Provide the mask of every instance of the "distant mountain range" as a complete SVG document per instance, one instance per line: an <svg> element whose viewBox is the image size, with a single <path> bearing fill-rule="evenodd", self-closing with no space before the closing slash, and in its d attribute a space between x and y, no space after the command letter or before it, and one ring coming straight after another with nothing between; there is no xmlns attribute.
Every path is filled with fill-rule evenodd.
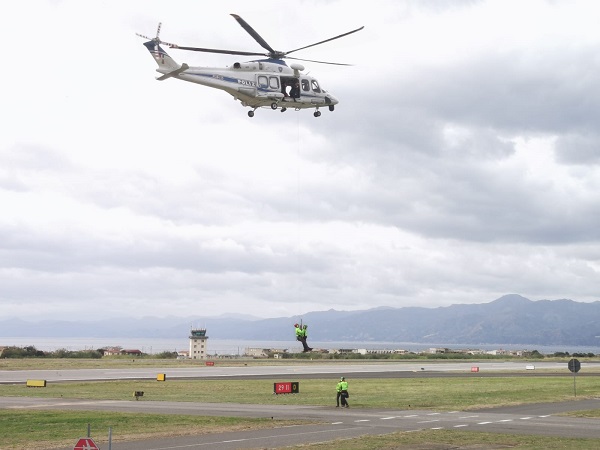
<svg viewBox="0 0 600 450"><path fill-rule="evenodd" d="M245 316L193 317L165 317L121 318L91 321L59 321L47 320L35 322L13 319L0 321L0 346L4 337L21 337L168 338L187 337L192 326L207 328L208 337L223 339L286 341L293 335L293 324L301 320L309 326L309 339L316 341L353 341L362 342L373 341L445 344L518 344L600 346L600 302L585 303L568 300L547 300L533 301L512 293L489 303L430 308L416 307L394 308L380 308L358 311L339 311L333 310L313 312L298 316L264 319Z"/></svg>

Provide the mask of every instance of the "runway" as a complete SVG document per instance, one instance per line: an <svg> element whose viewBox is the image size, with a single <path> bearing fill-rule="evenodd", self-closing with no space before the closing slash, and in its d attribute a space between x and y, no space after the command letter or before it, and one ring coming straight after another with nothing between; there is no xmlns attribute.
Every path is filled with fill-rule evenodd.
<svg viewBox="0 0 600 450"><path fill-rule="evenodd" d="M42 379L53 382L124 380L153 380L160 373L166 374L169 379L261 379L278 377L289 378L334 378L344 375L356 378L460 376L471 374L478 376L505 376L508 371L513 376L519 374L541 376L544 370L554 370L560 375L561 371L566 376L573 375L568 371L567 363L553 362L538 362L540 363L473 361L475 362L446 362L340 363L329 364L323 363L311 363L303 365L293 364L233 366L201 366L180 368L176 367L152 368L100 369L40 370L0 371L0 384L9 384L24 383L28 379ZM600 370L600 365L592 363L582 363L582 369L578 376L585 376ZM471 372L475 366L479 370L475 373Z"/></svg>

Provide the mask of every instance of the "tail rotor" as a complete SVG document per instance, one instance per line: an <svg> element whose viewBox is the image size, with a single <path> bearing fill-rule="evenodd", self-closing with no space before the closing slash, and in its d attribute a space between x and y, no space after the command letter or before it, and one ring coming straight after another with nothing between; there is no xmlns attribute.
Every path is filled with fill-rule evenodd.
<svg viewBox="0 0 600 450"><path fill-rule="evenodd" d="M163 23L159 22L157 27L156 36L153 38L147 36L139 33L136 33L136 35L143 38L153 42L156 45L163 44L170 47L177 47L173 45L175 44L171 44L160 39L160 35L162 24Z"/></svg>

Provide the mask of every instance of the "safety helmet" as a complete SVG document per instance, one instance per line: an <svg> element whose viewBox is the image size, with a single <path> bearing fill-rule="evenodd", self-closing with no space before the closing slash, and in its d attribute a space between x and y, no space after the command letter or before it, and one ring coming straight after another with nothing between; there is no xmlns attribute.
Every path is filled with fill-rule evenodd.
<svg viewBox="0 0 600 450"><path fill-rule="evenodd" d="M308 325L303 325L303 329L304 327L306 330L307 326Z"/></svg>
<svg viewBox="0 0 600 450"><path fill-rule="evenodd" d="M344 381L345 379L346 378L342 377L341 376L340 381Z"/></svg>
<svg viewBox="0 0 600 450"><path fill-rule="evenodd" d="M295 327L299 327L299 324L295 323L297 324L294 324Z"/></svg>

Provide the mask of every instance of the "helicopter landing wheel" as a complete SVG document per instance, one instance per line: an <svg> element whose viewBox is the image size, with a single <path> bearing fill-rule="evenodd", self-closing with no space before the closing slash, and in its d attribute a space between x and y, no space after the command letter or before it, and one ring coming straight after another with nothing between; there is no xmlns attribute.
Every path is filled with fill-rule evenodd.
<svg viewBox="0 0 600 450"><path fill-rule="evenodd" d="M253 116L254 118L254 112L255 111L252 110L248 111L248 116L252 118Z"/></svg>
<svg viewBox="0 0 600 450"><path fill-rule="evenodd" d="M314 117L319 117L321 116L321 112L319 111L315 111L314 113Z"/></svg>
<svg viewBox="0 0 600 450"><path fill-rule="evenodd" d="M288 109L286 107L282 107L280 111L282 112L282 113L286 111Z"/></svg>
<svg viewBox="0 0 600 450"><path fill-rule="evenodd" d="M278 107L277 103L273 102L271 105L271 109L276 110Z"/></svg>
<svg viewBox="0 0 600 450"><path fill-rule="evenodd" d="M335 108L334 105L329 105L329 111L333 112Z"/></svg>

